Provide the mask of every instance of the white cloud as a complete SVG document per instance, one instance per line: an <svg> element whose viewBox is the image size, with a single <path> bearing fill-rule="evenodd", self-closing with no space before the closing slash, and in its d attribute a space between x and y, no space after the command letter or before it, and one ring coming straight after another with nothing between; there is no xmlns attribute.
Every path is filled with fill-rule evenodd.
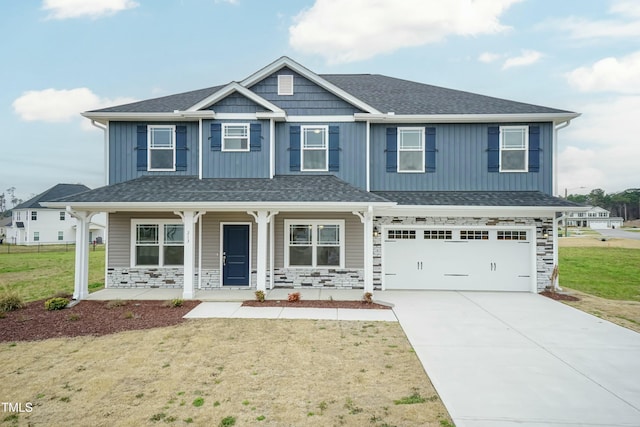
<svg viewBox="0 0 640 427"><path fill-rule="evenodd" d="M540 52L531 50L523 50L520 56L510 57L503 63L502 70L514 67L526 66L531 65L539 61L544 55Z"/></svg>
<svg viewBox="0 0 640 427"><path fill-rule="evenodd" d="M485 63L489 63L494 62L500 59L505 56L502 54L498 54L489 52L485 52L480 55L479 54L478 60L481 62Z"/></svg>
<svg viewBox="0 0 640 427"><path fill-rule="evenodd" d="M120 98L114 99L100 98L87 88L79 88L67 90L59 90L50 88L39 91L28 91L24 93L12 103L14 111L19 115L22 120L29 121L41 121L53 123L60 122L68 122L75 118L80 118L80 113L88 110L101 108L106 106L122 104L132 102L135 99L127 98Z"/></svg>
<svg viewBox="0 0 640 427"><path fill-rule="evenodd" d="M611 38L627 38L640 36L640 3L635 0L620 0L613 2L608 12L612 17L608 19L592 20L580 17L571 16L564 19L552 20L544 23L540 28L547 29L559 29L568 32L571 38L579 40Z"/></svg>
<svg viewBox="0 0 640 427"><path fill-rule="evenodd" d="M83 17L89 17L95 19L104 16L112 15L121 11L137 7L139 5L136 1L130 0L43 0L42 9L49 12L47 19L63 19Z"/></svg>
<svg viewBox="0 0 640 427"><path fill-rule="evenodd" d="M562 148L559 158L559 189L583 186L590 188L602 188L609 192L620 191L627 188L638 187L638 181L635 173L640 155L640 146L636 140L636 129L637 113L640 109L640 96L620 96L588 104L581 108L583 115L577 119L566 129L559 132L559 140Z"/></svg>
<svg viewBox="0 0 640 427"><path fill-rule="evenodd" d="M613 57L605 58L596 62L590 66L580 67L566 74L566 77L570 85L582 92L588 92L609 91L627 94L640 94L640 50L619 59Z"/></svg>
<svg viewBox="0 0 640 427"><path fill-rule="evenodd" d="M294 49L309 54L315 54L325 57L330 63L342 63L363 60L382 54L393 52L401 48L419 46L440 41L451 35L472 36L504 32L510 28L500 23L499 18L510 6L521 0L449 0L445 2L438 0L352 0L348 2L341 0L316 0L312 7L301 12L294 18L295 22L289 29L289 43Z"/></svg>

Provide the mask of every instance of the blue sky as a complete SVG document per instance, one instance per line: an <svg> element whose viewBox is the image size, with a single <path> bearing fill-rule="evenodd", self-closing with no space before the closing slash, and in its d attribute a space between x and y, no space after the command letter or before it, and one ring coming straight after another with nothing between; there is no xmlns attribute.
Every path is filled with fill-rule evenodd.
<svg viewBox="0 0 640 427"><path fill-rule="evenodd" d="M58 183L82 183L93 188L104 184L103 134L79 114L83 111L241 80L284 54L318 73L377 73L447 87L583 113L560 133L559 192L583 193L595 187L610 192L639 187L640 142L634 132L640 107L640 2L633 0L273 0L48 0L4 2L0 16L0 126L4 134L0 147L0 192L14 186L18 197L26 199Z"/></svg>

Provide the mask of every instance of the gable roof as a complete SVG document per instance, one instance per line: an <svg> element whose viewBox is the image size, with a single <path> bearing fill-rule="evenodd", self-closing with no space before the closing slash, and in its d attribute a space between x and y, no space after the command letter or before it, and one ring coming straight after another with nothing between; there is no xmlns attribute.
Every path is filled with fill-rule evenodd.
<svg viewBox="0 0 640 427"><path fill-rule="evenodd" d="M88 191L91 189L83 184L57 184L44 192L24 202L13 208L14 210L25 209L43 209L47 207L41 205L41 203L59 199L68 196Z"/></svg>
<svg viewBox="0 0 640 427"><path fill-rule="evenodd" d="M280 113L276 107L256 94L250 95L250 87L281 69L286 67L300 74L326 90L365 112L354 115L358 120L412 120L412 116L429 119L448 121L453 120L523 120L532 116L545 120L569 120L580 115L574 112L519 102L451 89L375 74L315 74L300 64L285 56L264 67L240 82L233 82L227 85L218 86L106 108L84 112L83 116L96 120L114 117L125 120L129 114L132 120L144 114L150 118L157 117L181 119L192 117L197 113L210 113L205 117L214 117L211 111L199 111L231 93L238 91L272 111Z"/></svg>

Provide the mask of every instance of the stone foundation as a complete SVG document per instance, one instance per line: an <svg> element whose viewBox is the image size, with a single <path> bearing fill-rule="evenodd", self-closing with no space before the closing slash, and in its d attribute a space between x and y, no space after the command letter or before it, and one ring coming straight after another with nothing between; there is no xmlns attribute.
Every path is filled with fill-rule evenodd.
<svg viewBox="0 0 640 427"><path fill-rule="evenodd" d="M306 268L288 268L290 269L281 268L274 271L274 288L324 288L347 289L364 289L364 269L343 269L321 268L314 269Z"/></svg>

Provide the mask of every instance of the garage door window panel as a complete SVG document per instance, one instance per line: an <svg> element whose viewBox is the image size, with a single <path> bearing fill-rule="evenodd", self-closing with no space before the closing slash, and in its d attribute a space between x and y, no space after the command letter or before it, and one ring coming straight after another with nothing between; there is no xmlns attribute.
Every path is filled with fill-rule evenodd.
<svg viewBox="0 0 640 427"><path fill-rule="evenodd" d="M452 238L452 231L450 230L424 230L424 237L422 237L426 240L451 240Z"/></svg>
<svg viewBox="0 0 640 427"><path fill-rule="evenodd" d="M517 231L509 230L503 231L501 230L497 232L497 240L503 241L508 240L527 241L527 231Z"/></svg>
<svg viewBox="0 0 640 427"><path fill-rule="evenodd" d="M489 236L488 231L484 230L461 230L460 233L460 239L463 240L488 240Z"/></svg>
<svg viewBox="0 0 640 427"><path fill-rule="evenodd" d="M403 239L405 240L409 239L414 240L416 239L416 231L414 230L398 229L391 229L393 230L388 230L388 234L387 235L388 239L396 240L397 239Z"/></svg>

